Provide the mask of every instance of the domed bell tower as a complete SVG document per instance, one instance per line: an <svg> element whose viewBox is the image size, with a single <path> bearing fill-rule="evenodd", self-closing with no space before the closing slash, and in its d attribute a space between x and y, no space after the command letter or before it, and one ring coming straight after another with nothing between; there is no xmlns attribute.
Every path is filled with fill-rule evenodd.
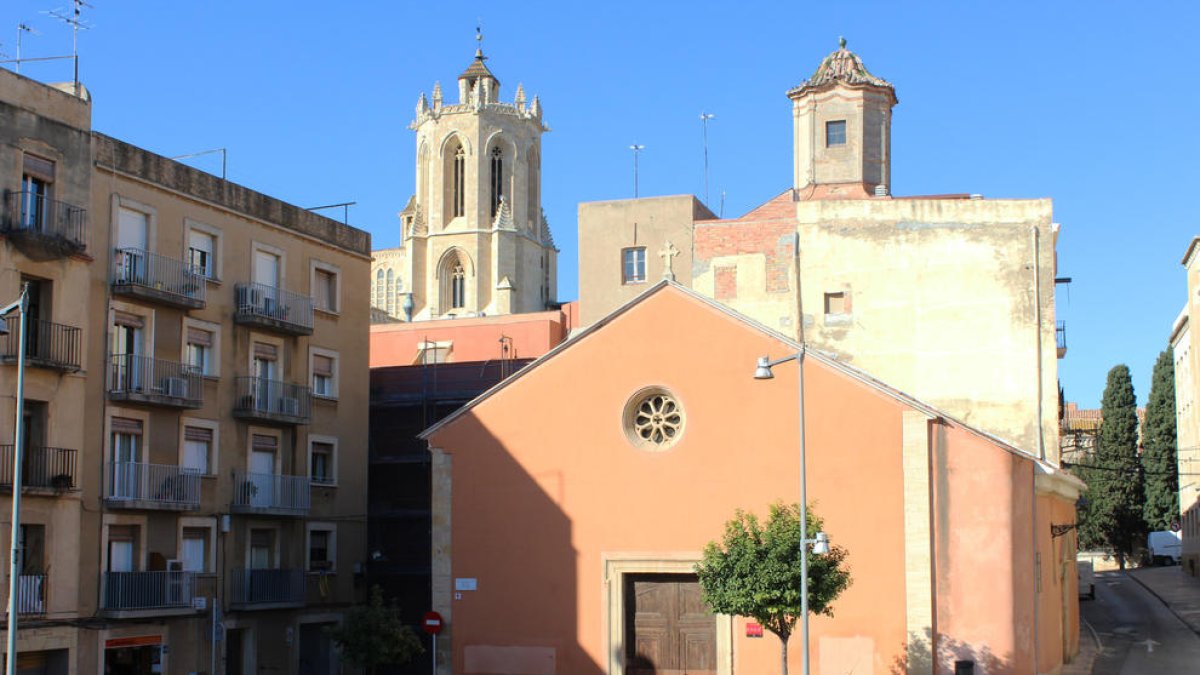
<svg viewBox="0 0 1200 675"><path fill-rule="evenodd" d="M541 105L536 96L528 103L522 85L518 85L512 103L500 102L500 81L490 72L480 44L471 63L458 78L458 102L445 103L440 84L435 84L429 100L422 92L411 127L417 134L416 193L400 216L408 258L413 320L491 315L539 311L555 301L557 252L541 207L541 134L550 129L543 124Z"/></svg>

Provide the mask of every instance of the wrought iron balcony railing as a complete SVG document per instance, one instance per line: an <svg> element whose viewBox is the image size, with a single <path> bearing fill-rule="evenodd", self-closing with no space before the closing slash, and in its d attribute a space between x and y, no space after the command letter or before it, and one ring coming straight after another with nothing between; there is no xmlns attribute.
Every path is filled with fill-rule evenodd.
<svg viewBox="0 0 1200 675"><path fill-rule="evenodd" d="M44 574L23 574L18 576L17 593L17 606L16 610L19 615L40 616L46 613L46 590L48 576Z"/></svg>
<svg viewBox="0 0 1200 675"><path fill-rule="evenodd" d="M289 423L307 424L311 416L311 393L309 388L301 385L255 377L237 377L234 413L237 417Z"/></svg>
<svg viewBox="0 0 1200 675"><path fill-rule="evenodd" d="M243 283L235 285L235 297L236 303L235 322L267 328L294 335L310 335L313 331L313 301L311 297L289 292L276 287L258 283Z"/></svg>
<svg viewBox="0 0 1200 675"><path fill-rule="evenodd" d="M201 308L205 306L206 283L202 271L191 264L136 248L126 248L115 250L112 288L114 294L138 297L182 308Z"/></svg>
<svg viewBox="0 0 1200 675"><path fill-rule="evenodd" d="M1057 354L1058 358L1063 358L1067 352L1067 347L1065 321L1058 321L1056 329L1056 338Z"/></svg>
<svg viewBox="0 0 1200 675"><path fill-rule="evenodd" d="M146 403L181 408L199 408L203 402L202 376L191 366L183 363L161 360L134 354L118 354L110 356L108 379L109 399Z"/></svg>
<svg viewBox="0 0 1200 675"><path fill-rule="evenodd" d="M102 609L109 612L147 610L192 610L196 581L194 573L182 571L135 571L131 572L102 572Z"/></svg>
<svg viewBox="0 0 1200 675"><path fill-rule="evenodd" d="M200 507L201 474L175 465L167 465L131 462L111 462L106 464L105 489L106 502L110 507L147 508L175 510L192 510Z"/></svg>
<svg viewBox="0 0 1200 675"><path fill-rule="evenodd" d="M76 254L86 250L87 213L85 209L29 191L7 191L5 197L5 216L3 220L3 230L20 243L30 245L37 249L36 257L44 259Z"/></svg>
<svg viewBox="0 0 1200 675"><path fill-rule="evenodd" d="M76 489L76 450L69 449L34 446L26 448L23 454L23 470L21 476L23 488L48 488L63 491ZM13 445L0 445L0 485L11 489L13 482Z"/></svg>
<svg viewBox="0 0 1200 675"><path fill-rule="evenodd" d="M311 507L311 484L308 476L295 476L276 474L234 471L234 496L232 506L232 511L273 513L283 515L306 515Z"/></svg>
<svg viewBox="0 0 1200 675"><path fill-rule="evenodd" d="M305 574L302 569L261 569L237 568L233 571L231 589L232 593L231 604L246 608L258 605L304 605L306 595Z"/></svg>
<svg viewBox="0 0 1200 675"><path fill-rule="evenodd" d="M26 363L31 366L48 368L71 372L78 371L81 366L81 353L80 328L37 319L27 320L25 351ZM10 332L6 335L0 335L0 361L7 363L16 363L19 355L19 335L15 320L10 324Z"/></svg>

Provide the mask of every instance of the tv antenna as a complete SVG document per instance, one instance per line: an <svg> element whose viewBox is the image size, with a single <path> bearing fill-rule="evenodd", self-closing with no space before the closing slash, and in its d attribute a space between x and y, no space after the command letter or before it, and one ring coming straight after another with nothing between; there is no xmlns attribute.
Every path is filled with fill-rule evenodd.
<svg viewBox="0 0 1200 675"><path fill-rule="evenodd" d="M635 199L639 197L639 158L640 152L644 150L646 145L636 143L629 146L629 148L633 153L633 171L635 194Z"/></svg>
<svg viewBox="0 0 1200 675"><path fill-rule="evenodd" d="M20 22L17 27L17 34L15 70L18 74L20 71L22 43L23 33L29 33L35 36L40 36L41 33L24 22Z"/></svg>
<svg viewBox="0 0 1200 675"><path fill-rule="evenodd" d="M708 141L708 121L717 118L715 114L702 112L698 118L702 121L703 133L704 168L705 207L710 206L709 193L709 164Z"/></svg>
<svg viewBox="0 0 1200 675"><path fill-rule="evenodd" d="M80 91L79 80L78 33L80 29L87 30L92 27L81 18L82 7L95 8L83 0L73 0L73 11L69 16L64 9L51 10L43 13L56 18L72 27L73 39L73 46L72 57L74 64L74 76L73 80L75 96L79 96Z"/></svg>

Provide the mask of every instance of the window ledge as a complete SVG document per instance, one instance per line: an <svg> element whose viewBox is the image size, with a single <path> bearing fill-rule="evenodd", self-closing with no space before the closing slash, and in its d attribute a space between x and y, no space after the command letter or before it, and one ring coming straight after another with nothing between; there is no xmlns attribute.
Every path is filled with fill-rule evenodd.
<svg viewBox="0 0 1200 675"><path fill-rule="evenodd" d="M331 396L327 395L312 394L312 398L314 401L326 403L331 404L335 404L338 402L338 398L335 394Z"/></svg>
<svg viewBox="0 0 1200 675"><path fill-rule="evenodd" d="M217 286L221 286L222 282L220 278L215 277L211 277L205 276L205 281L210 284Z"/></svg>
<svg viewBox="0 0 1200 675"><path fill-rule="evenodd" d="M328 570L315 570L309 569L305 571L307 575L316 577L321 576L336 576L336 570L332 569Z"/></svg>
<svg viewBox="0 0 1200 675"><path fill-rule="evenodd" d="M839 313L835 314L824 314L824 324L828 326L849 326L853 324L853 315L850 313Z"/></svg>
<svg viewBox="0 0 1200 675"><path fill-rule="evenodd" d="M640 280L627 280L622 282L622 285L629 286L638 285L642 285L647 283L645 279Z"/></svg>
<svg viewBox="0 0 1200 675"><path fill-rule="evenodd" d="M331 482L327 483L323 482L318 482L310 478L310 483L313 488L337 488L338 484L335 482Z"/></svg>
<svg viewBox="0 0 1200 675"><path fill-rule="evenodd" d="M328 317L335 318L340 316L340 310L325 309L314 307L314 312Z"/></svg>

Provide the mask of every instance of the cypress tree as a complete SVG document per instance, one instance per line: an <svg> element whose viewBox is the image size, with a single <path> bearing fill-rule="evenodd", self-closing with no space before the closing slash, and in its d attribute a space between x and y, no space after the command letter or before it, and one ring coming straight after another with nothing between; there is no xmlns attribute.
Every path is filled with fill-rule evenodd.
<svg viewBox="0 0 1200 675"><path fill-rule="evenodd" d="M1177 450L1174 369L1170 351L1166 350L1160 353L1154 368L1143 433L1143 453L1141 458L1145 476L1145 501L1144 518L1150 530L1166 530L1179 516Z"/></svg>
<svg viewBox="0 0 1200 675"><path fill-rule="evenodd" d="M1098 533L1115 554L1122 569L1145 533L1143 510L1145 499L1141 466L1138 454L1138 424L1135 395L1128 367L1121 363L1109 371L1102 401L1102 419L1094 456L1090 460L1086 480L1091 480L1086 496L1086 528Z"/></svg>

